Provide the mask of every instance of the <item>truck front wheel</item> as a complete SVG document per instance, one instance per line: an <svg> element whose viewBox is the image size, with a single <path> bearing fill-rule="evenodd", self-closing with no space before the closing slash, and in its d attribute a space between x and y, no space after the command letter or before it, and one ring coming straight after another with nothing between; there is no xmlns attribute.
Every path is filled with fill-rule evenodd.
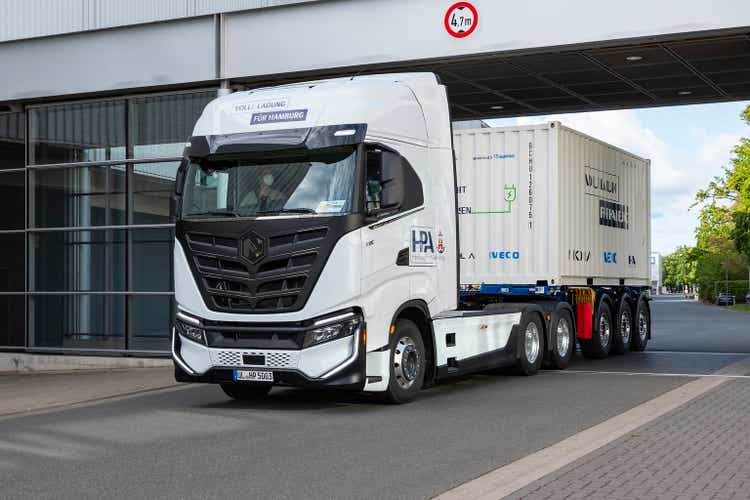
<svg viewBox="0 0 750 500"><path fill-rule="evenodd" d="M425 349L420 330L414 322L404 319L399 319L396 323L396 327L391 339L390 378L388 387L384 395L386 401L395 404L400 404L412 401L422 387L425 373L426 358Z"/></svg>
<svg viewBox="0 0 750 500"><path fill-rule="evenodd" d="M609 354L612 346L613 328L612 315L610 307L607 302L601 300L593 319L592 338L588 340L581 340L580 343L583 355L588 358L606 358Z"/></svg>
<svg viewBox="0 0 750 500"><path fill-rule="evenodd" d="M220 386L226 395L233 399L247 401L262 399L270 392L272 386L269 384L253 384L232 383L220 384Z"/></svg>

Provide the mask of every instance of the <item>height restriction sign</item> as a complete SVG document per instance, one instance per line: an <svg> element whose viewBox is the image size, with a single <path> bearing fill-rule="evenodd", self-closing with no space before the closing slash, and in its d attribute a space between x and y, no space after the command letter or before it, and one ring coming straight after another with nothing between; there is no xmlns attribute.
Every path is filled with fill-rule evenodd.
<svg viewBox="0 0 750 500"><path fill-rule="evenodd" d="M462 1L456 3L449 7L445 15L444 22L445 28L450 35L457 38L463 38L468 36L476 29L478 22L478 13L476 8L469 2Z"/></svg>

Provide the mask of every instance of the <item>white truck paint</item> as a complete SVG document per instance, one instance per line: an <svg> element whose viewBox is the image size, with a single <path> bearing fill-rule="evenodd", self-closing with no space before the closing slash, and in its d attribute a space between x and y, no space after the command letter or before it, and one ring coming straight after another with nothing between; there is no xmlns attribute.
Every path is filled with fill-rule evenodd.
<svg viewBox="0 0 750 500"><path fill-rule="evenodd" d="M646 299L638 287L582 288L583 293L559 284L544 289L544 297L472 290L470 294L460 292L455 164L446 90L431 73L364 76L302 83L227 95L210 102L197 122L180 167L174 201L177 218L174 256L176 313L173 343L176 377L179 381L219 383L230 397L255 397L266 393L272 383L383 392L394 402L408 402L425 382L475 370L513 364L524 373L535 374L544 358L563 369L575 348L575 301L587 301L608 322L607 339L616 339L622 310L650 326ZM458 157L468 152L465 139L482 131L461 131L456 136ZM538 227L541 235L531 243L542 246L564 235ZM550 264L543 265L538 276L557 281ZM596 326L601 318L583 310L585 323ZM475 185L507 182L491 177L474 179ZM549 192L552 199L536 203L548 206L566 193ZM650 333L642 329L642 349ZM537 218L539 227L552 219Z"/></svg>

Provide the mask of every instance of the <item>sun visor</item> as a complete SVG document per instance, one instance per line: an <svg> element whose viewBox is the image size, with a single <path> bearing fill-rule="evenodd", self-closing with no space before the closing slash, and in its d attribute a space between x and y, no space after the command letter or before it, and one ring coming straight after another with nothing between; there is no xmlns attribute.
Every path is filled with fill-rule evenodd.
<svg viewBox="0 0 750 500"><path fill-rule="evenodd" d="M200 158L247 153L296 149L313 149L358 144L364 142L367 127L366 124L352 124L348 125L337 125L306 128L252 132L221 135L197 136L191 137L189 149L185 155L195 158Z"/></svg>

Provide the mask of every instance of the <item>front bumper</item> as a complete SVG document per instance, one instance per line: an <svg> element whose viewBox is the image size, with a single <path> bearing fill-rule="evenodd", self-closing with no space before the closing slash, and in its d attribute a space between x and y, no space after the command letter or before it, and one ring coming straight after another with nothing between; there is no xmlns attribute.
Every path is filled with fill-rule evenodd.
<svg viewBox="0 0 750 500"><path fill-rule="evenodd" d="M175 365L175 379L180 382L219 383L233 383L235 369L256 370L267 370L273 372L274 384L292 386L323 389L327 388L358 391L363 389L366 381L366 352L363 335L361 331L354 335L303 349L267 349L245 348L235 349L210 347L191 341L173 330L172 347L172 354ZM264 364L247 364L243 361L247 355L255 357L263 356Z"/></svg>

